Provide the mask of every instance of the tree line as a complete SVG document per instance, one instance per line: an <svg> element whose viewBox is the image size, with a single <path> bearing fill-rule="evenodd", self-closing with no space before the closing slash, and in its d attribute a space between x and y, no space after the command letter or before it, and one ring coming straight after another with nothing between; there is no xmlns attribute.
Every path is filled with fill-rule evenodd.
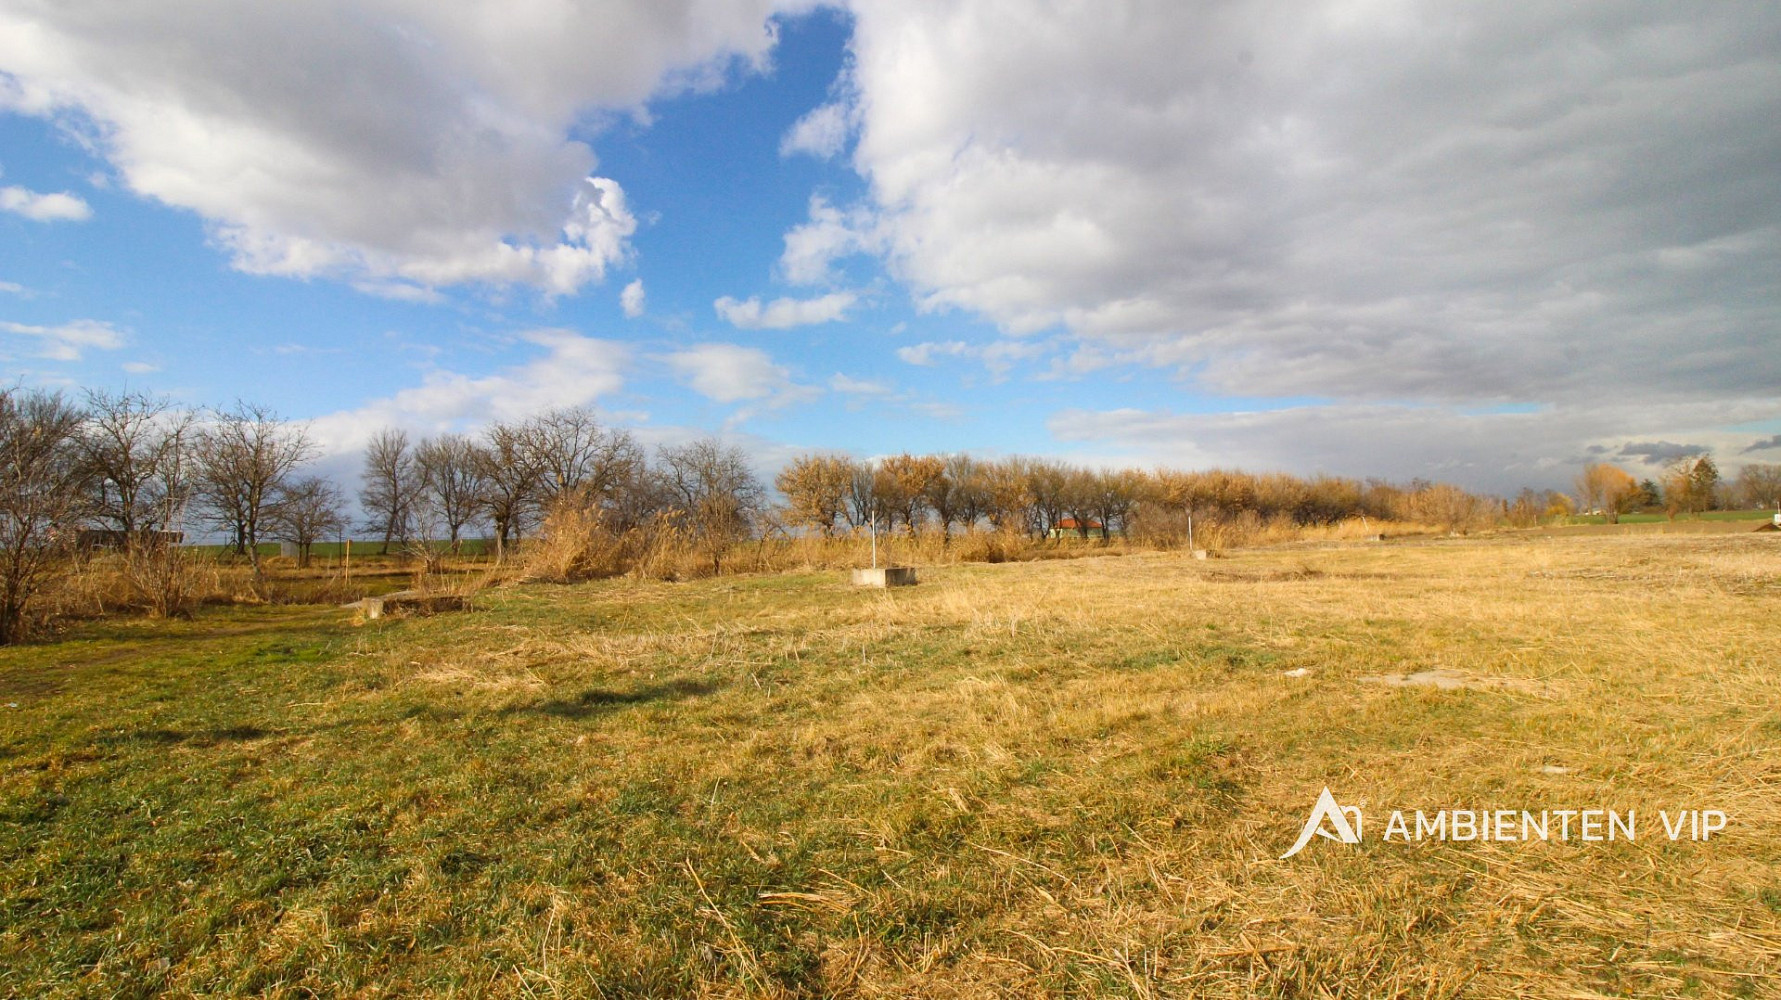
<svg viewBox="0 0 1781 1000"><path fill-rule="evenodd" d="M0 390L0 508L0 642L12 641L28 623L30 598L87 529L122 544L151 606L177 611L173 586L181 567L177 533L194 528L223 539L262 579L261 541L289 541L304 565L315 542L355 530L433 567L470 537L491 537L498 560L521 538L549 533L552 522L613 538L672 535L720 572L727 552L744 540L798 535L831 538L869 530L937 538L942 546L961 534L989 532L1038 540L1061 536L1191 545L1195 528L1243 525L1318 526L1358 519L1425 524L1453 531L1501 521L1523 526L1573 510L1563 494L1525 490L1511 501L1483 496L1447 484L1247 473L1235 470L1101 469L1044 459L902 454L871 460L817 452L793 458L774 479L778 503L739 448L710 438L648 450L626 429L605 425L585 408L555 409L526 419L494 422L478 433L414 436L397 429L380 430L366 446L356 500L364 521L348 524L348 497L340 486L310 471L319 450L303 427L255 404L194 412L142 393L86 392L78 403L61 394L15 388ZM1673 465L1661 483L1639 483L1618 467L1591 464L1577 480L1582 508L1617 513L1662 501L1692 511L1742 500L1755 506L1781 502L1781 466L1746 465L1735 485L1723 483L1709 457L1696 456Z"/></svg>
<svg viewBox="0 0 1781 1000"><path fill-rule="evenodd" d="M1658 477L1639 480L1621 467L1606 463L1586 464L1575 483L1583 511L1604 515L1610 523L1617 523L1621 515L1638 511L1661 512L1671 516L1741 508L1781 508L1781 465L1770 463L1747 463L1735 479L1724 479L1710 455L1696 454L1674 458Z"/></svg>

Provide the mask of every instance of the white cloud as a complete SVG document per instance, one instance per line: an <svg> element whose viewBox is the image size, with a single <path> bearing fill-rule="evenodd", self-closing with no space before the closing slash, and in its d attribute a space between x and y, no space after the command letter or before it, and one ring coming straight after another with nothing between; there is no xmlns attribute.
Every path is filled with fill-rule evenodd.
<svg viewBox="0 0 1781 1000"><path fill-rule="evenodd" d="M936 365L939 357L955 357L968 356L971 352L970 346L962 341L948 341L944 342L925 342L896 349L898 358L909 364L926 367Z"/></svg>
<svg viewBox="0 0 1781 1000"><path fill-rule="evenodd" d="M36 343L35 357L58 361L79 361L86 349L113 350L123 347L128 342L125 334L108 322L82 319L56 326L29 325L0 320L0 331L34 339Z"/></svg>
<svg viewBox="0 0 1781 1000"><path fill-rule="evenodd" d="M890 395L894 392L893 388L885 383L854 378L837 372L828 381L829 388L834 392L852 395L881 397Z"/></svg>
<svg viewBox="0 0 1781 1000"><path fill-rule="evenodd" d="M392 300L424 304L439 304L445 301L445 297L434 289L397 280L360 280L352 282L352 287L361 293Z"/></svg>
<svg viewBox="0 0 1781 1000"><path fill-rule="evenodd" d="M132 374L150 374L160 372L163 367L151 363L136 361L122 363L121 368L126 372Z"/></svg>
<svg viewBox="0 0 1781 1000"><path fill-rule="evenodd" d="M588 405L621 389L631 358L630 348L621 343L588 337L568 329L550 328L526 331L518 339L543 350L535 359L485 376L471 376L447 370L433 370L424 375L421 384L349 410L317 418L309 424L317 441L329 455L356 452L380 429L394 426L425 435L467 429L492 420L516 420L552 408Z"/></svg>
<svg viewBox="0 0 1781 1000"><path fill-rule="evenodd" d="M835 292L813 299L803 300L788 298L780 298L764 304L755 296L743 302L727 296L717 299L714 305L719 316L734 326L743 329L786 329L799 326L820 324L845 319L847 310L858 300L857 294L850 292Z"/></svg>
<svg viewBox="0 0 1781 1000"><path fill-rule="evenodd" d="M873 229L874 223L871 213L858 207L843 212L819 195L811 196L808 209L809 220L786 233L779 267L780 275L793 284L805 285L829 283L836 279L834 261L853 255L882 250L882 241Z"/></svg>
<svg viewBox="0 0 1781 1000"><path fill-rule="evenodd" d="M806 114L796 122L783 138L780 147L780 156L788 156L798 153L806 153L822 159L829 159L839 154L845 146L850 129L850 110L844 103L836 102L823 105Z"/></svg>
<svg viewBox="0 0 1781 1000"><path fill-rule="evenodd" d="M416 3L411 0L321 1L295 4L138 4L108 9L102 18L65 3L0 9L0 106L65 122L105 158L129 191L198 213L237 267L247 272L441 287L464 283L525 284L556 295L576 291L625 257L635 224L618 183L595 175L596 156L577 135L602 113L637 112L654 95L717 85L736 71L763 68L775 40L769 14L808 5L770 0L611 0L598 4Z"/></svg>
<svg viewBox="0 0 1781 1000"><path fill-rule="evenodd" d="M0 293L28 296L30 291L24 286L13 282L5 281L0 281Z"/></svg>
<svg viewBox="0 0 1781 1000"><path fill-rule="evenodd" d="M1771 332L1781 320L1781 203L1769 196L1781 182L1781 64L1773 50L1781 9L1748 6L1491 8L1441 3L1358 8L1346 3L1245 2L1216 7L1145 0L1120 8L999 0L930 4L857 0L848 84L857 93L858 136L852 162L870 186L862 205L838 207L813 199L809 221L788 232L780 270L789 280L827 281L833 262L850 253L879 253L924 309L963 308L1018 334L1057 327L1099 349L1178 371L1212 393L1463 402L1605 400L1627 393L1700 400L1781 383Z"/></svg>
<svg viewBox="0 0 1781 1000"><path fill-rule="evenodd" d="M81 198L70 193L38 193L19 186L0 187L0 210L10 212L35 221L85 221L93 215L90 206Z"/></svg>
<svg viewBox="0 0 1781 1000"><path fill-rule="evenodd" d="M625 286L620 295L620 302L624 315L628 318L637 318L643 315L646 310L646 293L642 279L636 279Z"/></svg>
<svg viewBox="0 0 1781 1000"><path fill-rule="evenodd" d="M705 343L665 355L662 359L674 373L696 392L716 402L725 403L764 401L771 407L812 399L815 389L794 383L788 369L773 362L767 353L758 349L723 343Z"/></svg>

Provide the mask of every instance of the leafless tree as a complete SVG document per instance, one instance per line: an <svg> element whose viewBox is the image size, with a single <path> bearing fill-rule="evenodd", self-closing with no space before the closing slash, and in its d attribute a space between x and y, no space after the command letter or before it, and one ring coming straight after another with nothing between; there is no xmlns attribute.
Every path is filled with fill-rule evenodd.
<svg viewBox="0 0 1781 1000"><path fill-rule="evenodd" d="M34 602L61 557L71 545L88 496L88 474L79 445L83 414L59 395L20 389L0 389L0 644L10 644L23 638L29 625Z"/></svg>
<svg viewBox="0 0 1781 1000"><path fill-rule="evenodd" d="M480 472L484 482L483 503L495 530L497 560L501 559L512 540L522 535L540 497L545 473L533 428L522 424L496 423L485 431L483 444L477 450Z"/></svg>
<svg viewBox="0 0 1781 1000"><path fill-rule="evenodd" d="M448 434L422 441L414 451L420 484L413 511L416 527L427 544L445 538L454 554L460 550L463 529L472 522L484 505L483 461L475 444L464 436Z"/></svg>
<svg viewBox="0 0 1781 1000"><path fill-rule="evenodd" d="M80 437L81 456L90 474L92 520L121 534L127 542L138 542L140 533L178 528L182 522L191 487L190 476L191 414L175 409L168 401L139 393L86 392L86 416Z"/></svg>
<svg viewBox="0 0 1781 1000"><path fill-rule="evenodd" d="M1738 488L1744 502L1754 507L1776 507L1781 510L1781 464L1763 463L1749 463L1742 467L1737 479Z"/></svg>
<svg viewBox="0 0 1781 1000"><path fill-rule="evenodd" d="M367 527L382 534L382 553L387 554L392 541L406 541L412 510L419 487L419 477L414 454L407 433L394 429L385 429L373 437L367 447L361 489L358 495L360 506L367 516Z"/></svg>
<svg viewBox="0 0 1781 1000"><path fill-rule="evenodd" d="M721 572L722 558L734 542L750 535L764 501L765 491L749 465L745 452L710 438L661 449L660 475L671 502L693 529L710 560L714 572Z"/></svg>
<svg viewBox="0 0 1781 1000"><path fill-rule="evenodd" d="M886 519L877 490L878 475L875 466L872 462L857 462L852 465L847 486L843 515L852 528L865 528L875 522L882 528Z"/></svg>
<svg viewBox="0 0 1781 1000"><path fill-rule="evenodd" d="M232 535L237 554L248 554L257 580L263 575L257 545L291 475L314 454L314 448L304 431L261 406L239 402L233 410L218 413L198 434L196 452L198 459L197 493L213 526Z"/></svg>
<svg viewBox="0 0 1781 1000"><path fill-rule="evenodd" d="M588 409L577 407L551 410L527 422L525 429L529 446L535 451L535 460L540 469L538 492L541 504L560 496L574 494L583 496L593 503L609 500L617 486L628 479L634 465L642 461L642 452L628 431L604 428Z"/></svg>
<svg viewBox="0 0 1781 1000"><path fill-rule="evenodd" d="M275 538L296 544L299 568L309 567L313 544L341 531L345 527L344 494L334 483L320 477L310 476L291 483L283 489L269 516L269 525Z"/></svg>
<svg viewBox="0 0 1781 1000"><path fill-rule="evenodd" d="M1108 470L1095 473L1089 510L1101 524L1102 540L1110 539L1117 524L1119 530L1124 531L1135 507L1144 499L1148 491L1148 477L1133 470Z"/></svg>

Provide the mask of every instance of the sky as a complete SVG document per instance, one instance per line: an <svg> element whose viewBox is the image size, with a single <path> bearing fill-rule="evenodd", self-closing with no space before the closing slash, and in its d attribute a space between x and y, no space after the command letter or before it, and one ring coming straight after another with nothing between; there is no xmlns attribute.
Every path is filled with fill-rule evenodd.
<svg viewBox="0 0 1781 1000"><path fill-rule="evenodd" d="M1781 459L1781 13L1774 3L1529 5L1404 2L768 0L312 0L298 5L191 0L0 0L0 371L9 385L146 390L194 407L248 399L307 423L330 471L350 479L364 441L385 425L430 435L577 404L657 445L714 433L746 447L766 471L805 451L1029 453L1101 465L1170 465L1445 480L1486 491L1567 486L1584 462L1613 461L1643 479L1681 455L1710 452L1724 469Z"/></svg>

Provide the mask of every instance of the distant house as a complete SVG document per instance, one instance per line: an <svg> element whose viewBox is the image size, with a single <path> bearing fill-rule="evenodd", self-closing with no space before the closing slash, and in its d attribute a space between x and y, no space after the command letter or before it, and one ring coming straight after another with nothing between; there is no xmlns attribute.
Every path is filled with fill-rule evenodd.
<svg viewBox="0 0 1781 1000"><path fill-rule="evenodd" d="M1056 521L1046 536L1051 539L1057 539L1069 537L1082 537L1084 530L1082 523L1072 517L1066 517ZM1103 536L1106 532L1104 525L1098 520L1091 519L1086 522L1086 532L1089 537Z"/></svg>

